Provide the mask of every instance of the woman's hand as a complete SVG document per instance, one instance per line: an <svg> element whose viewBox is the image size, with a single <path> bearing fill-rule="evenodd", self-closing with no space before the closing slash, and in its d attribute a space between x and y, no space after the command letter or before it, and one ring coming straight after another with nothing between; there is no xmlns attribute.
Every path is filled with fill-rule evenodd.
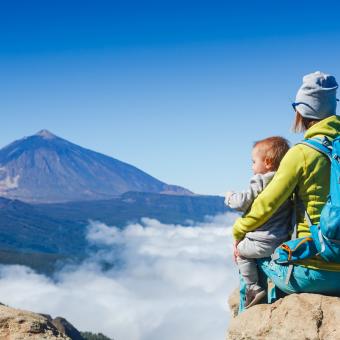
<svg viewBox="0 0 340 340"><path fill-rule="evenodd" d="M233 257L236 264L237 262L237 258L239 255L239 251L238 253L237 247L240 242L240 240L234 240L233 245Z"/></svg>

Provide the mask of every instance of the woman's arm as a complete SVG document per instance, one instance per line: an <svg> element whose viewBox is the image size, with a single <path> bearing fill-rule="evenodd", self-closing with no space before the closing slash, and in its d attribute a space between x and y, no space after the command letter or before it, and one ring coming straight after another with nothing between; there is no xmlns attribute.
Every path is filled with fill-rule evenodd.
<svg viewBox="0 0 340 340"><path fill-rule="evenodd" d="M292 194L303 172L305 164L304 154L298 145L289 150L281 162L279 168L271 182L268 185L259 195L254 201L249 212L244 217L237 219L233 227L233 235L236 240L240 240L244 238L246 233L255 230L264 224Z"/></svg>

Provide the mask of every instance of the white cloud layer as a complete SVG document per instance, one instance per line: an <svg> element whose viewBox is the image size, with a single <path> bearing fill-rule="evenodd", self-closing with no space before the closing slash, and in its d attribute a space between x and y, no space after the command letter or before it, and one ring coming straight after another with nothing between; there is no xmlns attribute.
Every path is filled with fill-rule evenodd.
<svg viewBox="0 0 340 340"><path fill-rule="evenodd" d="M163 224L155 220L144 218L140 224L129 225L123 231L97 222L91 222L87 236L90 243L97 245L101 249L77 267L66 267L52 279L36 273L27 267L19 266L0 266L0 301L14 307L65 317L80 330L89 330L95 332L101 332L118 340L161 340L224 339L229 317L227 302L228 295L237 285L237 271L232 261L231 226L236 216L230 213L226 215L217 216L206 221L189 227ZM104 270L102 263L116 263L112 268Z"/></svg>

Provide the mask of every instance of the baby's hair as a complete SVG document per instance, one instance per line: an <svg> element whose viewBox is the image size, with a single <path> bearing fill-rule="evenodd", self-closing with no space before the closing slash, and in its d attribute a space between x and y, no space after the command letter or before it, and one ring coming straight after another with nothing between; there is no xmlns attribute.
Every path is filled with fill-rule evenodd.
<svg viewBox="0 0 340 340"><path fill-rule="evenodd" d="M254 142L253 148L258 147L264 154L267 159L269 159L272 165L271 169L272 171L276 171L277 170L282 159L289 149L290 147L288 140L282 137L278 136L275 136Z"/></svg>

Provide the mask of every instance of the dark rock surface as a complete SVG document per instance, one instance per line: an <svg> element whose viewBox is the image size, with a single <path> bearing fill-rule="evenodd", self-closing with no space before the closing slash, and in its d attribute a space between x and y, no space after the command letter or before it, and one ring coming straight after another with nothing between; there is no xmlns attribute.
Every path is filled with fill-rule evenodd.
<svg viewBox="0 0 340 340"><path fill-rule="evenodd" d="M66 335L72 339L73 340L84 340L84 339L79 331L70 323L65 319L61 317L57 317L52 320L53 325L62 333Z"/></svg>

